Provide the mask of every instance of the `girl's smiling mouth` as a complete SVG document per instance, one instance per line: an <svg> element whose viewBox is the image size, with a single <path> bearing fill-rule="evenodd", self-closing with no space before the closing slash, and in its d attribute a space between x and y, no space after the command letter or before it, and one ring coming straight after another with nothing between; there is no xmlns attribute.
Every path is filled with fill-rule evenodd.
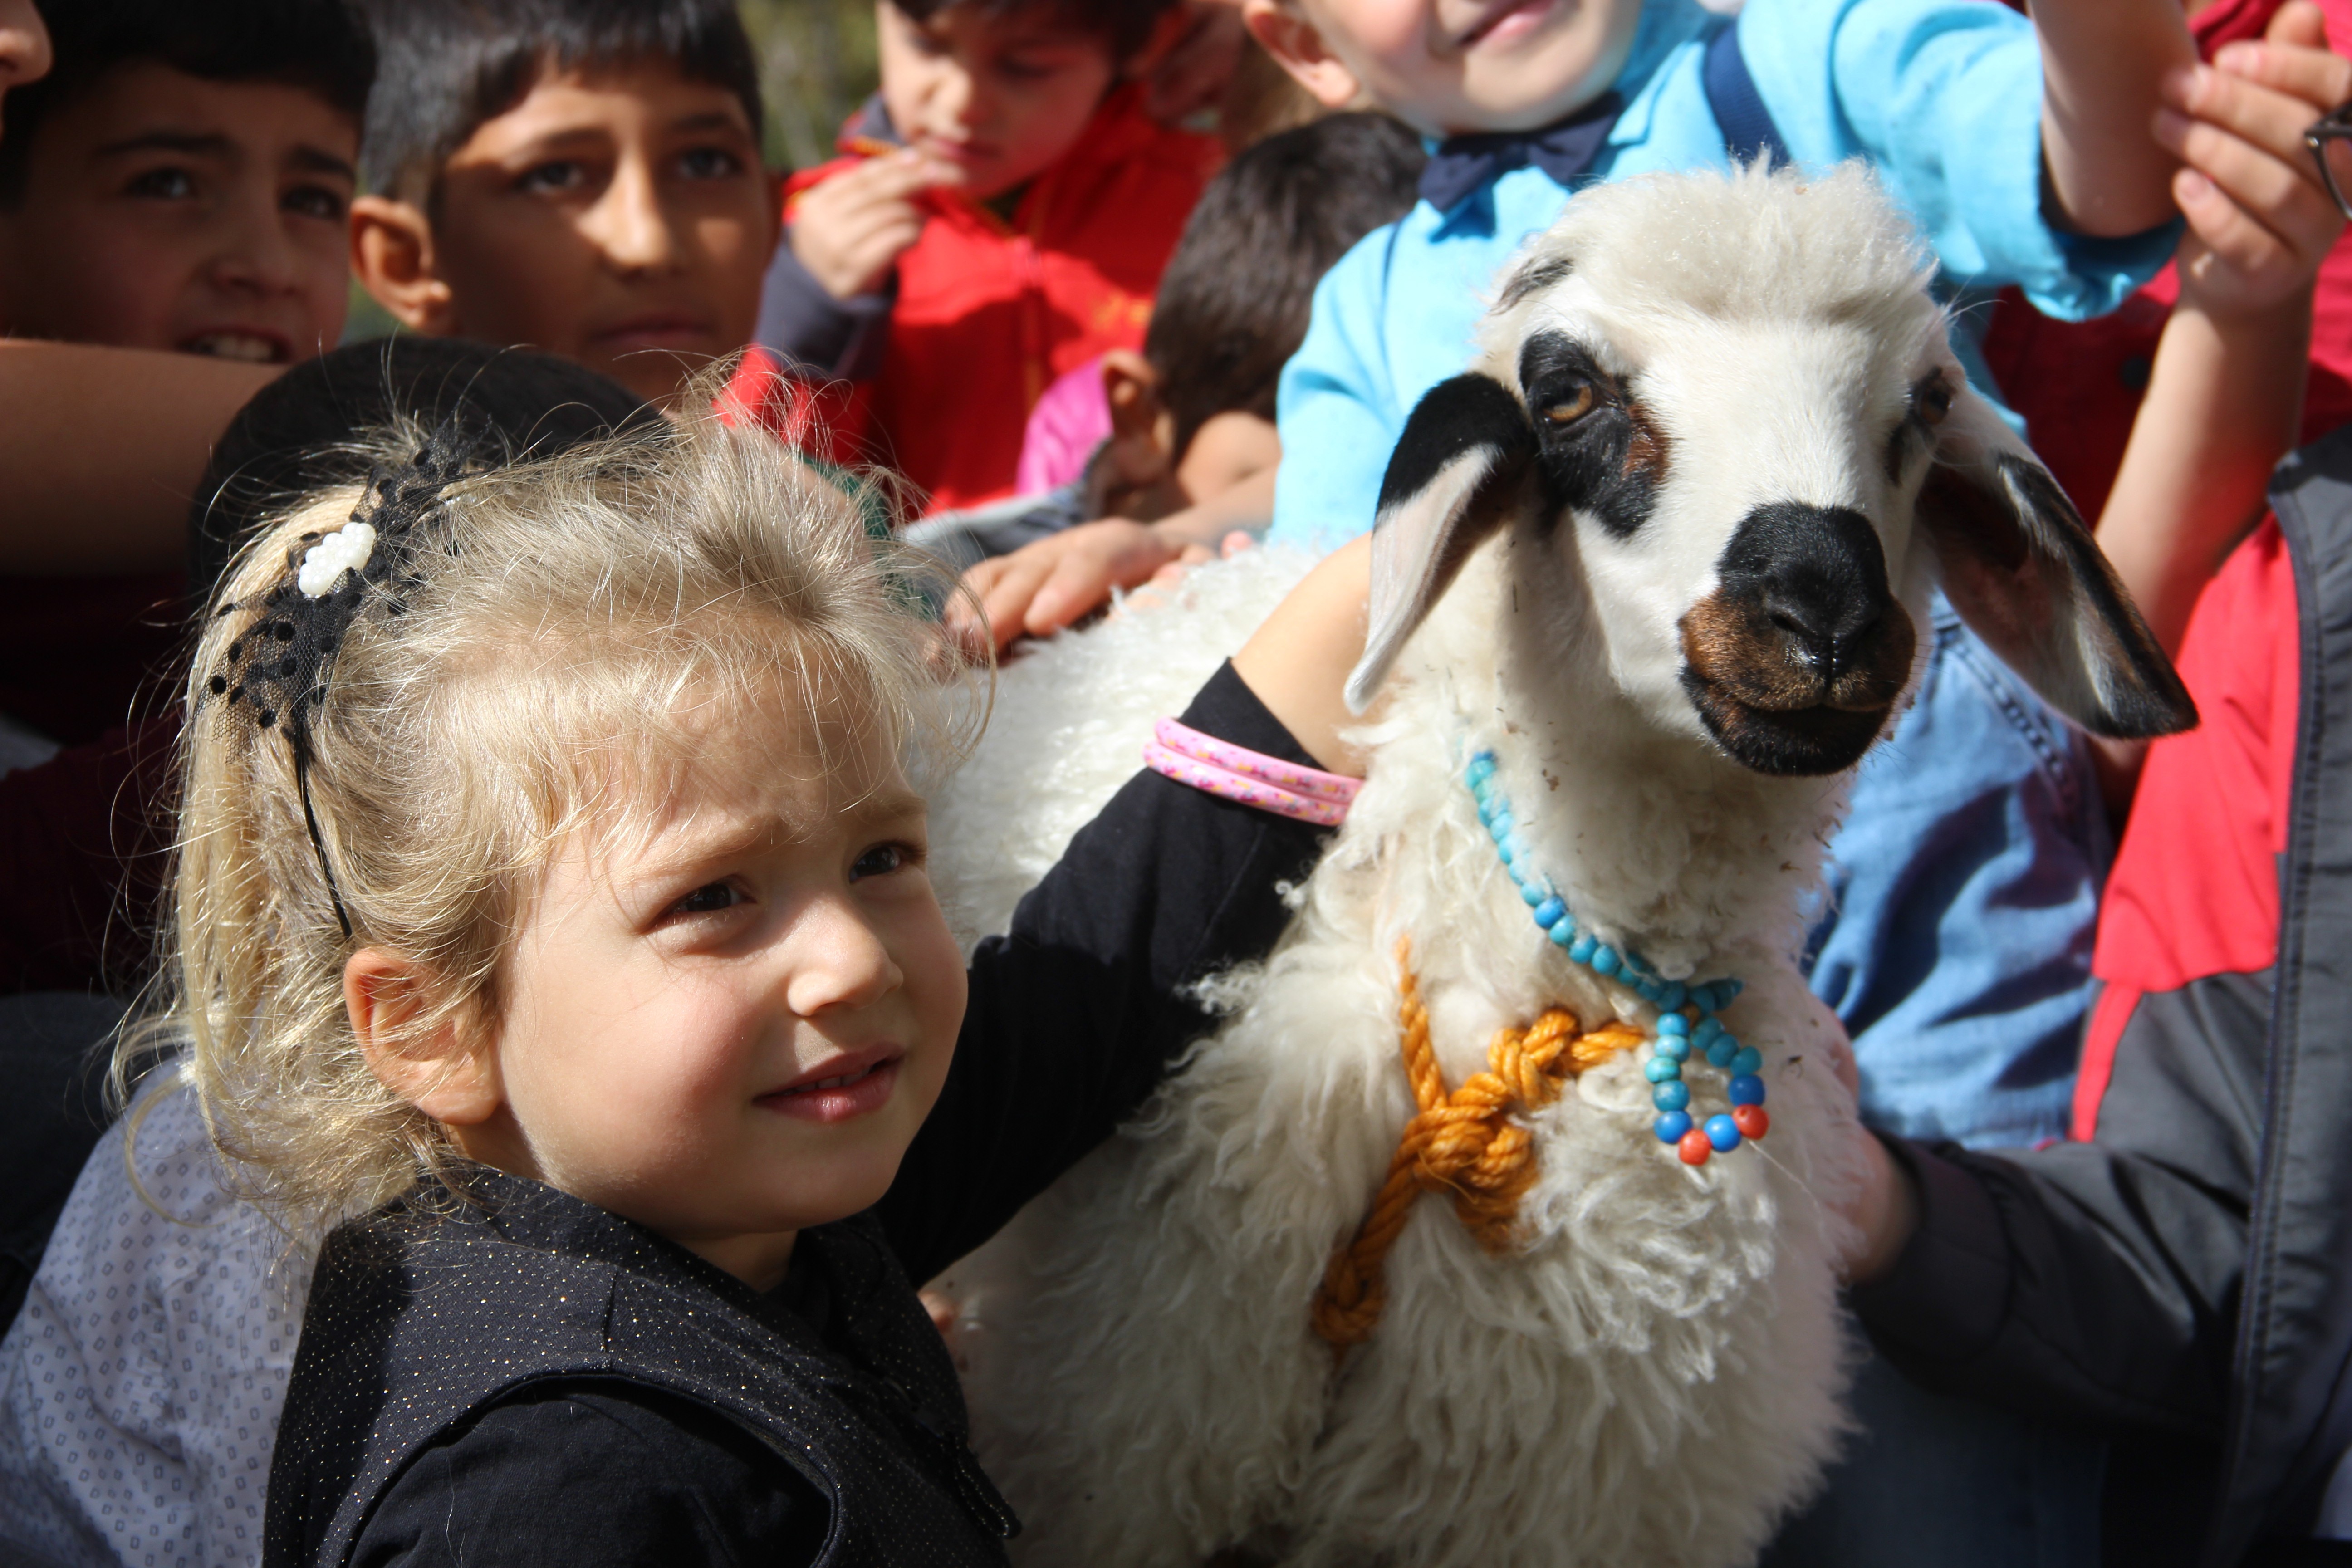
<svg viewBox="0 0 2352 1568"><path fill-rule="evenodd" d="M905 1053L900 1047L887 1045L861 1048L833 1059L815 1071L786 1086L758 1097L754 1102L764 1109L792 1118L824 1123L838 1123L867 1114L887 1103L895 1089Z"/></svg>

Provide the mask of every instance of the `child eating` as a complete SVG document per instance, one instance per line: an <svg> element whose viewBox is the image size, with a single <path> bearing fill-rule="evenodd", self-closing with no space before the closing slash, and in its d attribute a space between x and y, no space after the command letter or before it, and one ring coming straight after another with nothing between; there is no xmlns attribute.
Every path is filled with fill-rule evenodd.
<svg viewBox="0 0 2352 1568"><path fill-rule="evenodd" d="M877 0L882 89L843 136L844 158L795 177L790 187L786 239L770 275L759 339L814 380L856 384L834 419L845 455L870 456L902 471L940 509L971 506L1012 492L1025 417L1053 380L1113 348L1139 348L1162 268L1221 153L1213 139L1163 128L1151 120L1131 73L1145 61L1170 0Z"/></svg>
<svg viewBox="0 0 2352 1568"><path fill-rule="evenodd" d="M921 782L944 760L958 693L940 689L938 634L845 498L761 436L703 421L500 468L474 465L445 437L297 510L240 557L207 624L190 689L172 1016L215 1135L289 1217L370 1211L331 1237L319 1262L270 1479L265 1563L459 1562L522 1540L564 1561L998 1562L1013 1521L968 1453L954 1372L910 1285L967 1250L1110 1131L1205 1020L1185 987L1204 972L1267 949L1286 919L1278 887L1316 854L1315 829L1149 774L1133 781L965 973L925 879ZM1345 559L1310 583L1191 709L1194 728L1301 765L1340 760L1339 682L1360 639L1361 562Z"/></svg>
<svg viewBox="0 0 2352 1568"><path fill-rule="evenodd" d="M1078 526L1105 536L1107 544L1178 512L1194 513L1201 535L1265 525L1265 508L1233 507L1226 498L1255 476L1269 475L1280 454L1273 416L1278 373L1306 332L1314 287L1329 267L1360 238L1409 209L1424 156L1411 132L1384 114L1343 112L1270 136L1244 151L1208 185L1168 264L1141 353L1116 348L1072 375L1091 377L1092 408L1085 409L1061 387L1048 396L1075 412L1066 428L1097 433L1077 476L1018 506L1004 502L974 517L950 514L917 525L910 536L962 567ZM982 607L1041 551L967 575ZM1023 635L1022 619L994 623L1001 643ZM1047 405L1032 422L1030 441L1040 442Z"/></svg>

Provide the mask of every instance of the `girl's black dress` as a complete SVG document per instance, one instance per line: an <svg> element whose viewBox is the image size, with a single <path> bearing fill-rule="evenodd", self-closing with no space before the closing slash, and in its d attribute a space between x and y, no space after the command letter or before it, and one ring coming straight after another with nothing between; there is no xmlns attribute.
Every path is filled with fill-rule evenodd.
<svg viewBox="0 0 2352 1568"><path fill-rule="evenodd" d="M966 1415L952 1363L912 1288L984 1240L1137 1107L1208 1019L1188 993L1192 981L1269 950L1287 920L1279 885L1306 873L1321 847L1318 830L1143 773L1126 785L972 963L970 1006L946 1087L889 1192L873 1211L802 1233L786 1282L764 1295L646 1229L539 1184L477 1168L461 1178L467 1202L423 1192L333 1233L314 1279L268 1483L264 1567L368 1565L845 1564L995 1564L1017 1524L968 1449ZM1244 747L1311 763L1228 666L1197 697L1184 721Z"/></svg>

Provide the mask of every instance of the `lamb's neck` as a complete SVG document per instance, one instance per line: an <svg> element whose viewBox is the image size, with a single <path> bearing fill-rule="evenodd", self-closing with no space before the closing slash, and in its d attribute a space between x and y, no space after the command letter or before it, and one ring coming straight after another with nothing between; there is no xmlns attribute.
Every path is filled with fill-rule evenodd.
<svg viewBox="0 0 2352 1568"><path fill-rule="evenodd" d="M1498 782L1512 802L1521 840L1582 926L1615 946L1632 946L1672 978L1684 978L1743 953L1793 952L1802 936L1801 900L1819 880L1822 847L1843 808L1843 780L1773 778L1739 767L1705 741L1655 725L1611 679L1596 648L1590 658L1534 668L1507 653L1501 667L1500 713L1472 726L1496 756Z"/></svg>

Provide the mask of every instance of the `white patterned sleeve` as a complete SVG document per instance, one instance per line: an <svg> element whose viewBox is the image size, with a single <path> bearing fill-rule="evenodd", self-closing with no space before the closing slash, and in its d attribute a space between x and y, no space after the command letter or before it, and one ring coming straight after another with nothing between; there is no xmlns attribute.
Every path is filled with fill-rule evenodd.
<svg viewBox="0 0 2352 1568"><path fill-rule="evenodd" d="M298 1337L312 1256L232 1192L194 1101L169 1067L152 1075L128 1115L97 1143L68 1200L19 1314L0 1347L0 1537L68 1568L203 1568L258 1563L269 1458Z"/></svg>

